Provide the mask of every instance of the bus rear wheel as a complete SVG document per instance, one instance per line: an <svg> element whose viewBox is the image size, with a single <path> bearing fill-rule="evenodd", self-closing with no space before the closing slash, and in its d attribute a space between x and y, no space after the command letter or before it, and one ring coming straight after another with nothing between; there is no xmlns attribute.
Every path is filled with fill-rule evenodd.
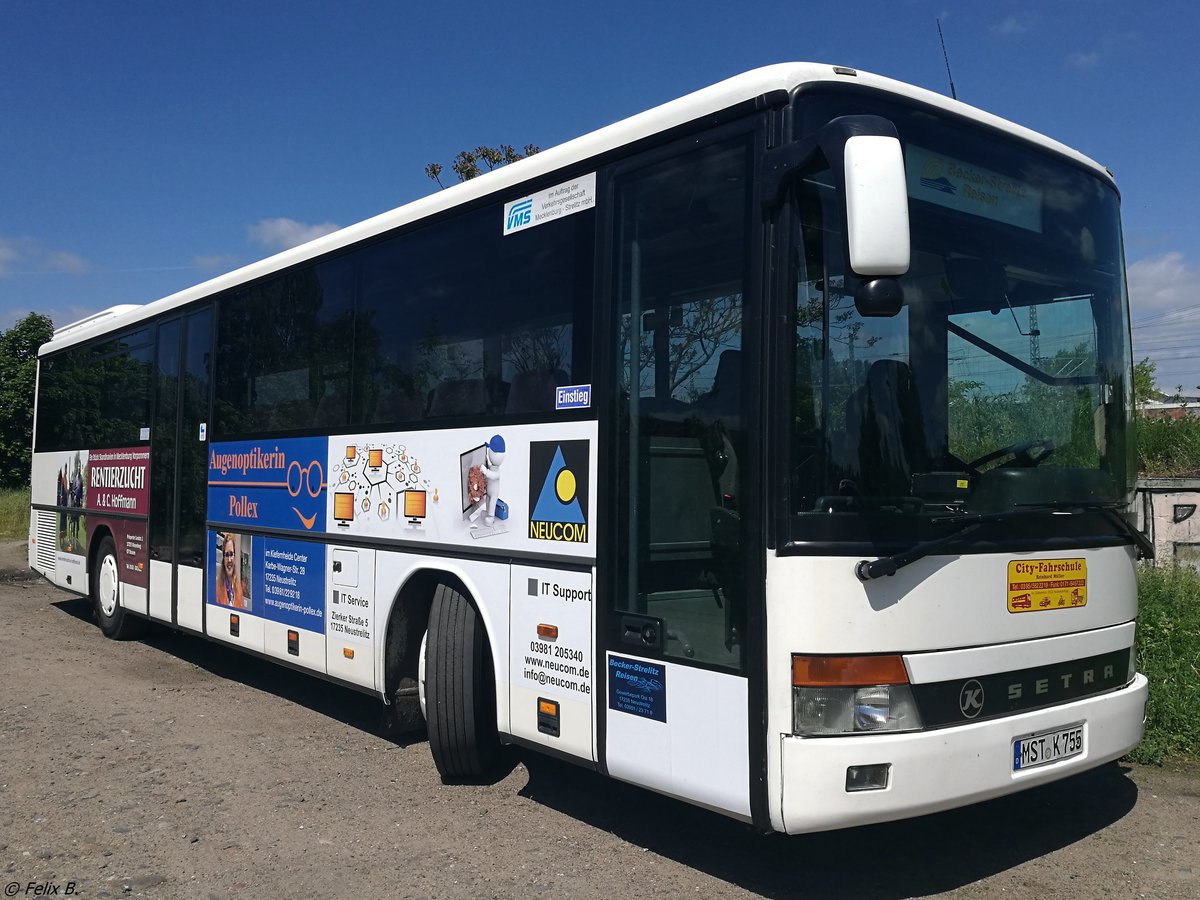
<svg viewBox="0 0 1200 900"><path fill-rule="evenodd" d="M483 623L476 608L460 593L447 585L438 585L431 608L426 643L424 678L425 709L431 752L439 773L444 781L477 779L487 774L495 762L499 749L495 708L495 679L491 655Z"/></svg>
<svg viewBox="0 0 1200 900"><path fill-rule="evenodd" d="M120 587L119 566L114 540L108 535L102 538L98 549L90 582L95 618L102 632L108 637L115 640L126 640L136 638L144 632L145 622L127 613L120 603Z"/></svg>

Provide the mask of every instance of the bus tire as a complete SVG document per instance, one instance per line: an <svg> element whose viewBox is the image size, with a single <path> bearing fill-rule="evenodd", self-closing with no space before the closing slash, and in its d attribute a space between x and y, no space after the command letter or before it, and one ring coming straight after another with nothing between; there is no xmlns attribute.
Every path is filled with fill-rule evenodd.
<svg viewBox="0 0 1200 900"><path fill-rule="evenodd" d="M425 683L427 728L432 756L444 782L481 778L493 767L499 749L495 712L495 681L491 655L483 623L476 609L461 593L442 583L436 588L430 614L426 650Z"/></svg>
<svg viewBox="0 0 1200 900"><path fill-rule="evenodd" d="M111 639L124 640L136 638L144 632L145 621L128 614L119 602L120 590L119 564L114 541L111 536L105 535L100 542L96 556L90 586L95 618L103 634Z"/></svg>

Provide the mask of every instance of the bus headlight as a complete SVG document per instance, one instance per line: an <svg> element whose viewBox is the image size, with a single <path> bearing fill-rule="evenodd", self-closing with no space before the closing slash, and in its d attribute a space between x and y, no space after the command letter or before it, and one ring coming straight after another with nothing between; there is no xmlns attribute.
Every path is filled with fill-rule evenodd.
<svg viewBox="0 0 1200 900"><path fill-rule="evenodd" d="M809 657L793 656L793 733L799 735L830 735L908 731L919 730L922 724L902 660L898 657ZM861 683L873 679L880 683Z"/></svg>

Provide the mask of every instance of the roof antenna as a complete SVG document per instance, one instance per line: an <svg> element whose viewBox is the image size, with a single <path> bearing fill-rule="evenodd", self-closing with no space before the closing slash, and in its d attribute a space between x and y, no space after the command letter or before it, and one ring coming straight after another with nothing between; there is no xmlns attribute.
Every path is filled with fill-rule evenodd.
<svg viewBox="0 0 1200 900"><path fill-rule="evenodd" d="M935 18L936 22L948 76L951 95L953 99L957 99L956 93L952 76L944 39L940 23L940 18Z"/></svg>

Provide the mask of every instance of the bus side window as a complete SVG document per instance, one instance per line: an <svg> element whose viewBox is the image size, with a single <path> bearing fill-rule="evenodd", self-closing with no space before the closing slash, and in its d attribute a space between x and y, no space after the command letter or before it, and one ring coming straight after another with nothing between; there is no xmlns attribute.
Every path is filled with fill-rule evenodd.
<svg viewBox="0 0 1200 900"><path fill-rule="evenodd" d="M150 424L151 364L153 357L153 328L142 328L101 343L71 348L41 360L36 442L37 452L57 450L137 445L142 442L141 431Z"/></svg>

